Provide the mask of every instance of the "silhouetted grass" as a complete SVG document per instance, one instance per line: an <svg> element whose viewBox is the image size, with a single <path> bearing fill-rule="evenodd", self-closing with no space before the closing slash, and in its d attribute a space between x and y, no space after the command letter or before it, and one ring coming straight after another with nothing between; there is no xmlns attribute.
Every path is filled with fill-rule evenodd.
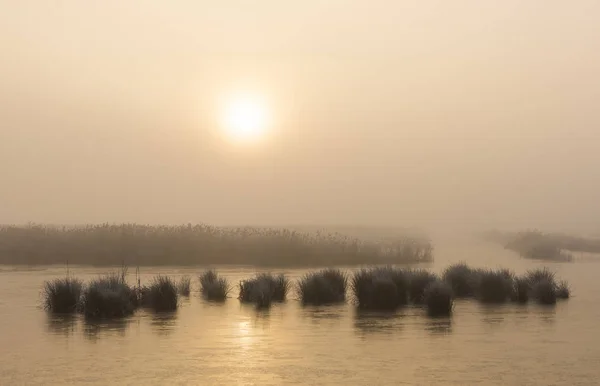
<svg viewBox="0 0 600 386"><path fill-rule="evenodd" d="M212 301L225 301L230 291L230 287L226 279L218 276L215 270L208 270L203 273L200 277L201 293L205 299Z"/></svg>
<svg viewBox="0 0 600 386"><path fill-rule="evenodd" d="M191 291L191 280L190 276L182 276L177 284L177 290L180 295L185 296L189 296Z"/></svg>
<svg viewBox="0 0 600 386"><path fill-rule="evenodd" d="M149 308L157 312L168 312L177 310L178 304L178 295L177 286L174 280L166 276L157 275L144 292L144 300L143 302L144 306Z"/></svg>
<svg viewBox="0 0 600 386"><path fill-rule="evenodd" d="M83 286L83 282L77 278L66 277L45 282L43 295L44 299L44 306L47 311L54 313L75 313L79 304Z"/></svg>
<svg viewBox="0 0 600 386"><path fill-rule="evenodd" d="M266 295L262 295L263 293L268 294L269 301L278 302L284 302L290 287L290 282L284 274L274 275L267 273L257 274L254 278L240 282L240 288L239 299L243 302L255 302L254 298L260 294L266 299Z"/></svg>
<svg viewBox="0 0 600 386"><path fill-rule="evenodd" d="M477 296L480 301L486 303L502 303L508 301L513 296L514 288L513 276L509 271L503 270L493 271L495 270L482 270L477 273Z"/></svg>
<svg viewBox="0 0 600 386"><path fill-rule="evenodd" d="M478 279L477 280L478 272L471 268L465 263L461 262L450 266L445 270L442 276L443 280L449 284L455 297L460 298L471 297L475 295Z"/></svg>
<svg viewBox="0 0 600 386"><path fill-rule="evenodd" d="M415 270L410 270L406 271L408 279L408 297L409 301L415 304L419 304L423 303L424 299L425 290L429 284L434 282L438 280L438 276L424 269L419 269Z"/></svg>
<svg viewBox="0 0 600 386"><path fill-rule="evenodd" d="M110 274L91 281L89 285L85 286L81 299L81 312L88 318L115 318L128 316L133 314L137 305L136 294L134 290L126 283L124 275L114 274Z"/></svg>
<svg viewBox="0 0 600 386"><path fill-rule="evenodd" d="M359 308L363 309L378 310L393 310L407 303L408 278L403 270L387 266L368 269L359 269L353 276L351 282L351 288Z"/></svg>
<svg viewBox="0 0 600 386"><path fill-rule="evenodd" d="M428 315L433 317L444 316L448 316L452 313L453 303L453 294L451 286L446 282L440 281L436 281L429 284L426 289L424 295L424 302L426 306Z"/></svg>
<svg viewBox="0 0 600 386"><path fill-rule="evenodd" d="M538 282L544 280L554 283L555 281L555 273L551 271L546 267L542 267L544 268L527 271L525 277L528 281L531 287Z"/></svg>
<svg viewBox="0 0 600 386"><path fill-rule="evenodd" d="M124 254L136 256L136 264L152 266L163 265L198 265L221 264L269 266L330 266L368 264L394 264L428 262L433 261L433 247L428 239L401 237L390 240L378 242L343 235L338 233L310 232L304 233L289 229L254 228L250 227L231 228L202 225L166 226L150 226L134 224L108 225L108 224L79 227L27 226L0 226L0 264L46 264L61 263L68 259L72 264L121 265Z"/></svg>
<svg viewBox="0 0 600 386"><path fill-rule="evenodd" d="M345 298L347 283L347 276L341 271L337 269L327 269L307 274L298 281L298 293L302 304L318 305L329 304L344 302Z"/></svg>
<svg viewBox="0 0 600 386"><path fill-rule="evenodd" d="M558 284L556 288L556 294L558 299L568 299L570 296L570 288L569 284L565 281L564 280L559 283Z"/></svg>
<svg viewBox="0 0 600 386"><path fill-rule="evenodd" d="M513 293L511 297L511 300L518 303L527 303L529 299L529 295L531 290L531 286L529 280L525 277L515 277L513 285Z"/></svg>
<svg viewBox="0 0 600 386"><path fill-rule="evenodd" d="M551 305L555 304L557 300L556 285L555 283L549 280L545 279L541 279L535 283L532 287L532 297L540 304L547 305Z"/></svg>

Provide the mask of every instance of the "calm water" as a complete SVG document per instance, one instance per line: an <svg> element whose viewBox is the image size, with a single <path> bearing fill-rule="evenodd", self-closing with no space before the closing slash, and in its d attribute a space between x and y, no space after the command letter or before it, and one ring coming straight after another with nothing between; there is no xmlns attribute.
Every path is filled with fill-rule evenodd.
<svg viewBox="0 0 600 386"><path fill-rule="evenodd" d="M561 277L570 281L575 296L553 308L518 306L485 307L470 301L457 301L452 319L428 319L420 308L408 308L393 315L359 314L351 305L302 309L294 299L263 313L242 305L234 297L223 305L206 304L197 294L187 299L176 314L156 316L142 311L124 321L93 325L78 319L51 318L40 309L40 290L45 280L64 275L64 267L46 267L35 269L0 267L0 385L57 384L200 384L204 385L287 384L357 384L362 385L405 384L592 385L600 383L600 335L597 330L600 319L600 264L589 258L573 264L549 264ZM441 271L448 263L463 260L477 266L506 266L518 272L543 264L522 260L499 247L455 244L437 247L433 271ZM158 273L173 275L196 274L200 269L176 268L142 268L143 281ZM234 282L253 274L253 270L225 268L219 271ZM86 281L108 269L74 267L71 272ZM305 271L287 269L287 274L295 278Z"/></svg>

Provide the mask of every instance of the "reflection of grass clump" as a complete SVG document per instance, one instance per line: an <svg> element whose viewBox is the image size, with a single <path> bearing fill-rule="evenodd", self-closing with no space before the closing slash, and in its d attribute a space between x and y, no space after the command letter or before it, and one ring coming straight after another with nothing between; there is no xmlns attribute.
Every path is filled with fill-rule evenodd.
<svg viewBox="0 0 600 386"><path fill-rule="evenodd" d="M424 295L424 302L427 308L427 312L429 316L448 316L451 314L453 306L453 298L452 289L448 283L441 281L437 281L429 284L426 289Z"/></svg>
<svg viewBox="0 0 600 386"><path fill-rule="evenodd" d="M79 303L83 285L82 281L75 278L68 277L60 279L56 279L44 282L44 291L43 295L44 299L44 305L45 309L53 313L72 313L77 311L77 307Z"/></svg>
<svg viewBox="0 0 600 386"><path fill-rule="evenodd" d="M302 304L320 305L344 302L347 283L347 277L343 272L337 269L328 269L317 272L309 273L299 280L298 285L298 291Z"/></svg>
<svg viewBox="0 0 600 386"><path fill-rule="evenodd" d="M226 279L218 276L214 270L208 270L203 273L200 277L201 292L204 298L211 301L223 301L227 298L230 288Z"/></svg>

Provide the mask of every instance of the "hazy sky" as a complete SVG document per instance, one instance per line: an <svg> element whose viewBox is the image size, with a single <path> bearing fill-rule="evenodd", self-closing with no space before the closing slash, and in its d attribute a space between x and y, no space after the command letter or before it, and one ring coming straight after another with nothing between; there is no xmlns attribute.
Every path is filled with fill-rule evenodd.
<svg viewBox="0 0 600 386"><path fill-rule="evenodd" d="M439 227L532 227L586 230L600 230L600 108L600 1L516 0L490 1L309 0L295 1L267 0L244 1L0 0L0 223L48 222L53 223L118 222L249 224L349 224ZM219 97L240 89L250 89L268 99L274 122L270 135L259 145L233 146L216 135Z"/></svg>

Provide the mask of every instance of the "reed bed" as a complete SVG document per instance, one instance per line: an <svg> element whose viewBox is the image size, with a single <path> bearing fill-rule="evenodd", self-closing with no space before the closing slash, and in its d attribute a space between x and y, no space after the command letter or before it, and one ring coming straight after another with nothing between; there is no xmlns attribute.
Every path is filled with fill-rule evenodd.
<svg viewBox="0 0 600 386"><path fill-rule="evenodd" d="M158 275L152 281L149 286L144 288L142 292L142 305L156 312L171 312L177 310L178 306L178 296L177 283L172 279L166 276Z"/></svg>
<svg viewBox="0 0 600 386"><path fill-rule="evenodd" d="M224 278L219 276L216 271L212 270L207 270L201 274L199 278L200 284L200 291L202 295L206 300L213 301L221 302L226 300L230 291L230 287L227 280Z"/></svg>
<svg viewBox="0 0 600 386"><path fill-rule="evenodd" d="M446 317L451 315L453 307L453 294L452 289L449 284L438 280L428 284L424 293L424 303L426 306L427 314L432 317Z"/></svg>
<svg viewBox="0 0 600 386"><path fill-rule="evenodd" d="M399 237L392 239L377 241L361 239L337 233L311 232L301 232L290 229L244 227L235 228L217 227L206 225L154 226L134 224L124 224L116 225L105 224L74 227L32 225L28 226L0 226L0 264L57 264L68 260L71 264L104 266L117 265L135 256L135 261L128 261L142 266L230 264L238 265L307 267L370 264L403 264L429 262L433 260L433 248L429 239L414 237Z"/></svg>
<svg viewBox="0 0 600 386"><path fill-rule="evenodd" d="M179 295L184 296L190 296L191 290L191 277L187 275L182 277L181 277L177 284L177 291Z"/></svg>
<svg viewBox="0 0 600 386"><path fill-rule="evenodd" d="M354 274L351 281L351 288L355 299L359 308L369 310L393 310L407 303L408 295L408 277L405 271L398 268L387 266L388 267L366 268L361 269Z"/></svg>
<svg viewBox="0 0 600 386"><path fill-rule="evenodd" d="M115 274L109 274L93 280L85 286L81 298L81 303L79 308L85 317L94 319L105 318L119 318L128 316L133 314L139 303L137 297L136 291L127 284L123 275Z"/></svg>
<svg viewBox="0 0 600 386"><path fill-rule="evenodd" d="M74 278L68 277L51 280L44 283L43 297L44 299L44 308L51 313L63 314L74 313L77 311L83 287L83 282L78 279Z"/></svg>
<svg viewBox="0 0 600 386"><path fill-rule="evenodd" d="M303 305L322 305L340 303L344 303L346 296L346 291L348 279L346 275L342 270L329 268L316 272L309 273L304 276L298 281L297 290L300 300Z"/></svg>
<svg viewBox="0 0 600 386"><path fill-rule="evenodd" d="M295 283L300 302L304 305L322 305L345 302L348 284L358 308L362 310L393 311L408 304L423 305L430 316L446 316L451 315L455 298L472 298L483 303L504 303L510 301L523 304L532 301L542 305L552 305L571 296L571 290L568 282L557 280L555 273L547 268L534 269L519 275L505 269L475 269L462 262L446 267L441 277L422 269L408 269L389 266L362 268L354 272L350 278L342 270L330 268L308 273ZM84 284L79 280L71 277L55 279L44 283L44 307L52 313L66 313L81 312L86 318L117 318L129 316L140 306L159 312L177 310L181 286L189 289L190 285L187 277L177 282L166 276L156 276L148 286L134 288L129 286L125 279L126 271L125 267L122 272L105 275ZM291 286L289 279L283 274L260 273L249 279L241 281L239 287L239 298L241 302L254 304L257 308L268 308L275 302L284 302ZM221 277L213 269L200 274L200 291L207 300L224 301L230 289L226 279Z"/></svg>
<svg viewBox="0 0 600 386"><path fill-rule="evenodd" d="M240 282L239 287L239 298L242 303L253 303L259 308L269 308L273 302L281 302L285 301L288 292L291 286L289 279L283 274L275 275L268 273L260 273L251 279Z"/></svg>

